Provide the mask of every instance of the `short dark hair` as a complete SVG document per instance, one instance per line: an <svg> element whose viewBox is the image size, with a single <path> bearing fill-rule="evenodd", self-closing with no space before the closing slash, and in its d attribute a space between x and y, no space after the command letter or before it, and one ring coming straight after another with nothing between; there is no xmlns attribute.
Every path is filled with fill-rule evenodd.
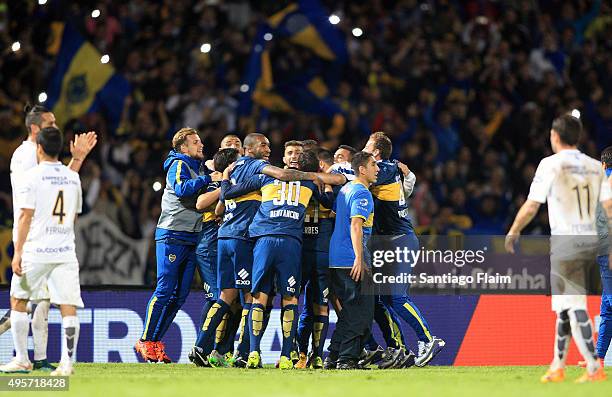
<svg viewBox="0 0 612 397"><path fill-rule="evenodd" d="M338 146L338 149L343 149L348 151L353 155L357 153L357 151L354 147L347 145L343 145L345 144Z"/></svg>
<svg viewBox="0 0 612 397"><path fill-rule="evenodd" d="M567 145L573 146L577 145L579 140L582 129L582 125L581 121L577 118L569 114L565 114L557 118L553 121L552 128L559 136L562 142Z"/></svg>
<svg viewBox="0 0 612 397"><path fill-rule="evenodd" d="M284 147L285 149L290 146L294 146L303 147L304 145L302 141L295 140L291 140L284 143Z"/></svg>
<svg viewBox="0 0 612 397"><path fill-rule="evenodd" d="M312 148L318 147L318 143L316 140L310 139L306 139L308 140L303 140L302 143L304 147L310 146L312 150Z"/></svg>
<svg viewBox="0 0 612 397"><path fill-rule="evenodd" d="M63 147L63 136L59 129L52 127L48 127L42 129L38 134L36 138L36 143L41 146L44 152L50 157L57 158L62 151Z"/></svg>
<svg viewBox="0 0 612 397"><path fill-rule="evenodd" d="M371 153L361 151L354 154L351 161L351 166L354 171L356 176L359 176L359 167L362 166L366 166L370 159L374 158L373 157Z"/></svg>
<svg viewBox="0 0 612 397"><path fill-rule="evenodd" d="M383 132L379 131L372 134L370 136L371 139L374 139L374 147L379 150L381 158L386 160L390 158L393 148L391 139Z"/></svg>
<svg viewBox="0 0 612 397"><path fill-rule="evenodd" d="M239 153L237 149L233 148L224 148L215 153L213 157L213 162L215 171L222 172L232 163L238 159Z"/></svg>
<svg viewBox="0 0 612 397"><path fill-rule="evenodd" d="M251 147L256 144L258 139L261 138L265 138L265 135L264 135L260 133L249 133L245 138L243 144L244 147Z"/></svg>
<svg viewBox="0 0 612 397"><path fill-rule="evenodd" d="M42 115L45 113L50 113L50 110L45 107L41 105L32 105L28 103L24 106L25 120L25 125L28 133L31 133L31 125L36 125L41 128L42 122Z"/></svg>
<svg viewBox="0 0 612 397"><path fill-rule="evenodd" d="M317 149L316 150L317 156L319 161L323 161L324 163L328 165L332 165L334 162L333 155L329 150L321 148Z"/></svg>
<svg viewBox="0 0 612 397"><path fill-rule="evenodd" d="M606 169L612 169L612 146L609 146L603 150L601 156L601 161L604 165Z"/></svg>
<svg viewBox="0 0 612 397"><path fill-rule="evenodd" d="M300 170L306 172L319 172L319 160L315 151L313 150L307 150L300 155L298 162Z"/></svg>

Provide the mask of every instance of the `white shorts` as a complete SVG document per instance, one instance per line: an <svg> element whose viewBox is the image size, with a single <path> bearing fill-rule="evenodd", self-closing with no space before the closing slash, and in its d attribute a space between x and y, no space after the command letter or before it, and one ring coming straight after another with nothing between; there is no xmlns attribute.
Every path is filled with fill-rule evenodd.
<svg viewBox="0 0 612 397"><path fill-rule="evenodd" d="M586 260L560 260L551 255L551 281L552 303L552 310L558 313L566 310L575 309L587 310L587 295L590 283L589 276L589 268L593 266L595 262Z"/></svg>
<svg viewBox="0 0 612 397"><path fill-rule="evenodd" d="M587 299L586 295L552 295L552 310L558 313L568 310L574 309L575 310L587 310Z"/></svg>
<svg viewBox="0 0 612 397"><path fill-rule="evenodd" d="M12 277L10 295L16 299L36 300L47 292L47 299L50 299L51 303L58 305L72 305L80 308L84 307L80 292L79 273L79 265L77 261L72 262L60 263L32 263L22 262L22 267L23 275L20 277Z"/></svg>

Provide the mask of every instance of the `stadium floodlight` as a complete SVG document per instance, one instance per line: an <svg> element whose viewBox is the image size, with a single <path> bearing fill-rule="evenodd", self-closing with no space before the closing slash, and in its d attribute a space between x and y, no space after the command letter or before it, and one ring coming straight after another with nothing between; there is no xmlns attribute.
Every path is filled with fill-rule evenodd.
<svg viewBox="0 0 612 397"><path fill-rule="evenodd" d="M161 183L159 181L155 181L152 186L153 190L156 192L160 191L162 187Z"/></svg>
<svg viewBox="0 0 612 397"><path fill-rule="evenodd" d="M11 50L14 52L16 52L20 50L21 46L20 42L18 40L11 45Z"/></svg>
<svg viewBox="0 0 612 397"><path fill-rule="evenodd" d="M209 43L205 43L201 45L200 50L203 53L209 53L211 50L211 44Z"/></svg>
<svg viewBox="0 0 612 397"><path fill-rule="evenodd" d="M363 30L361 28L357 27L352 29L352 33L354 37L358 37L362 36L363 32Z"/></svg>
<svg viewBox="0 0 612 397"><path fill-rule="evenodd" d="M47 0L38 0L38 4L41 5L45 5L47 2Z"/></svg>
<svg viewBox="0 0 612 397"><path fill-rule="evenodd" d="M268 33L270 32L264 34L264 40L266 41L270 41L274 38L273 37L272 33Z"/></svg>
<svg viewBox="0 0 612 397"><path fill-rule="evenodd" d="M333 25L335 25L339 23L340 21L340 17L338 15L334 14L333 14L329 16L329 22Z"/></svg>
<svg viewBox="0 0 612 397"><path fill-rule="evenodd" d="M244 93L248 92L250 87L246 84L242 84L240 87L240 91Z"/></svg>
<svg viewBox="0 0 612 397"><path fill-rule="evenodd" d="M47 96L46 92L41 92L38 96L38 101L39 103L43 103L47 100Z"/></svg>
<svg viewBox="0 0 612 397"><path fill-rule="evenodd" d="M101 13L99 9L94 9L91 14L91 17L94 18L94 19L99 17Z"/></svg>
<svg viewBox="0 0 612 397"><path fill-rule="evenodd" d="M581 115L581 113L578 109L574 109L571 111L571 115L576 118L580 119Z"/></svg>
<svg viewBox="0 0 612 397"><path fill-rule="evenodd" d="M107 64L110 60L110 59L109 55L105 54L101 57L100 62L103 64Z"/></svg>

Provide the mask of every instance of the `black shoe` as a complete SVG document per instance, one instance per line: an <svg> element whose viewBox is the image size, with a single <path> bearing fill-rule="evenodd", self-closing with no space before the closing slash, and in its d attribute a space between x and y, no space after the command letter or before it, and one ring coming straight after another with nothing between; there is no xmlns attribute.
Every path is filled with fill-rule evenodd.
<svg viewBox="0 0 612 397"><path fill-rule="evenodd" d="M364 349L360 357L358 364L363 366L375 363L381 360L385 351L381 346L377 346L376 350L370 350Z"/></svg>
<svg viewBox="0 0 612 397"><path fill-rule="evenodd" d="M415 363L416 356L415 355L412 351L408 350L407 354L403 348L402 352L396 361L395 366L394 364L393 368L407 368L412 367Z"/></svg>
<svg viewBox="0 0 612 397"><path fill-rule="evenodd" d="M188 359L194 364L198 367L210 367L210 364L208 363L207 356L204 354L203 349L197 346L194 346L188 354Z"/></svg>
<svg viewBox="0 0 612 397"><path fill-rule="evenodd" d="M330 353L325 359L323 365L323 369L326 370L336 369L337 367L337 359L334 359Z"/></svg>
<svg viewBox="0 0 612 397"><path fill-rule="evenodd" d="M42 359L44 360L37 360L33 361L33 370L39 370L47 372L51 372L55 370L57 368L56 367L50 364L47 359Z"/></svg>
<svg viewBox="0 0 612 397"><path fill-rule="evenodd" d="M378 369L386 369L393 368L396 363L402 352L402 349L395 349L391 347L388 347L381 360L378 365Z"/></svg>
<svg viewBox="0 0 612 397"><path fill-rule="evenodd" d="M344 361L339 361L337 365L336 369L341 370L370 370L371 368L361 365L356 361L358 360L348 360Z"/></svg>

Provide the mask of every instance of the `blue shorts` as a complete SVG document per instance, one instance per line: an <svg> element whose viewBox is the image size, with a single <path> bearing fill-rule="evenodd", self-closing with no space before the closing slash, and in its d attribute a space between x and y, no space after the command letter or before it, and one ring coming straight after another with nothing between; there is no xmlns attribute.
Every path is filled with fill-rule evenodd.
<svg viewBox="0 0 612 397"><path fill-rule="evenodd" d="M274 289L275 280L276 280L277 292L282 296L299 296L300 291L301 269L301 243L298 239L288 236L264 236L257 239L253 252L254 261L253 264L253 283L251 292L254 294L259 292L270 294Z"/></svg>
<svg viewBox="0 0 612 397"><path fill-rule="evenodd" d="M219 298L219 292L217 280L217 262L218 258L217 247L217 243L215 242L204 247L200 246L200 249L196 253L196 260L197 266L202 282L206 300L215 301Z"/></svg>
<svg viewBox="0 0 612 397"><path fill-rule="evenodd" d="M309 284L309 287L312 294L313 303L320 305L327 305L329 292L329 253L309 250L303 250L302 255L302 288Z"/></svg>
<svg viewBox="0 0 612 397"><path fill-rule="evenodd" d="M217 283L219 290L233 288L246 289L250 290L253 264L253 241L230 238L218 238Z"/></svg>
<svg viewBox="0 0 612 397"><path fill-rule="evenodd" d="M609 269L609 258L606 254L601 256L598 256L597 260L600 268L600 272L602 285L602 299L600 312L602 318L608 318L612 319L612 270Z"/></svg>

